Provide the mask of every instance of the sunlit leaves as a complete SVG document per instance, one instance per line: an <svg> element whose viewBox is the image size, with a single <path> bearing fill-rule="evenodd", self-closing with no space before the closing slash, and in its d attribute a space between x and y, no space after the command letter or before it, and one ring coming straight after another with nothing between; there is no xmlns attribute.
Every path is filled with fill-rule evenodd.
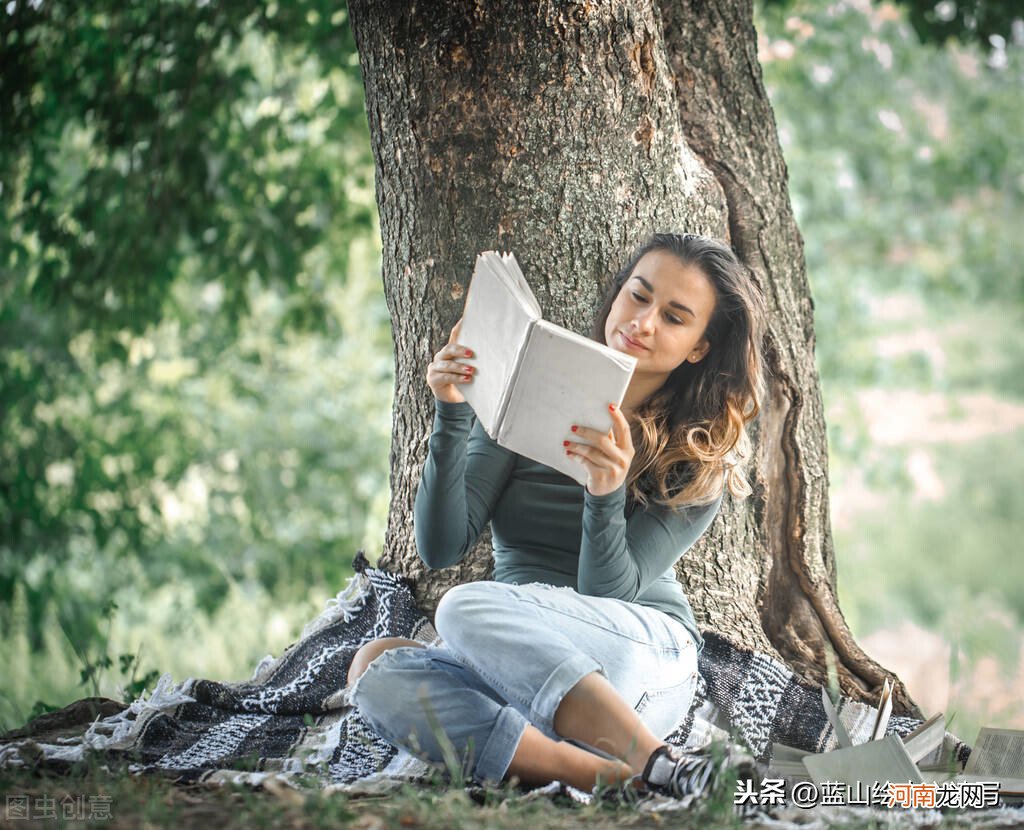
<svg viewBox="0 0 1024 830"><path fill-rule="evenodd" d="M84 5L15 3L13 13L0 14L4 38L4 72L0 79L3 205L10 240L0 240L0 266L43 307L60 311L69 330L94 330L117 353L108 331L140 331L161 317L173 283L181 277L187 259L195 276L225 284L225 314L244 315L247 279L286 286L312 308L293 317L296 325L323 326L326 321L315 292L300 282L303 255L325 242L330 227L369 231L373 206L363 198L347 199L349 189L366 192L368 145L362 113L351 35L334 5L311 2L288 4L272 14L262 3L112 2ZM330 246L334 276L345 272L347 246Z"/></svg>
<svg viewBox="0 0 1024 830"><path fill-rule="evenodd" d="M35 645L49 599L71 592L66 569L84 557L111 570L109 579L92 580L78 598L96 610L127 576L114 563L127 557L139 560L152 580L195 577L205 606L213 607L230 579L296 584L304 579L336 581L363 537L369 504L385 487L389 365L341 378L331 338L347 338L344 304L367 301L382 306L374 252L365 244L373 230L372 166L354 46L343 6L308 0L285 4L162 2L29 3L16 0L0 11L0 154L0 520L0 615L21 585ZM340 438L316 416L290 431L289 419L319 396L357 420ZM366 336L387 341L386 313L376 313ZM348 286L353 245L362 245L357 284ZM241 460L232 477L216 466L227 452ZM298 453L298 468L286 470L276 461L282 452ZM294 360L296 383L282 378ZM258 435L266 452L249 444Z"/></svg>

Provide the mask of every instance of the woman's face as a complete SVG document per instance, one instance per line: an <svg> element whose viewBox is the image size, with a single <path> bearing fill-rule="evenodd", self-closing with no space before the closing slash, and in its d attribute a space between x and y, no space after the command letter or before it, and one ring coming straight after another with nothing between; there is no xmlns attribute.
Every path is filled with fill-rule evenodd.
<svg viewBox="0 0 1024 830"><path fill-rule="evenodd" d="M608 346L638 358L635 374L664 381L673 370L685 361L697 363L708 353L709 345L704 335L715 308L716 298L713 285L701 269L692 265L685 265L670 251L656 250L646 254L640 259L616 297L605 324L605 339Z"/></svg>

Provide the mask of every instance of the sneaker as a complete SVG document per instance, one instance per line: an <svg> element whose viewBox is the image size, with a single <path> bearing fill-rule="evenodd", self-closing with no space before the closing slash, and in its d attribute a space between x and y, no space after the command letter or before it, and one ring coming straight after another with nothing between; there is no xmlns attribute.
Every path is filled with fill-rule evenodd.
<svg viewBox="0 0 1024 830"><path fill-rule="evenodd" d="M742 781L751 781L753 789L757 790L760 785L760 775L754 758L737 746L730 746L723 751L719 748L682 751L665 744L653 753L641 775L642 782L651 790L683 801L689 804L695 801L706 800L733 780Z"/></svg>
<svg viewBox="0 0 1024 830"><path fill-rule="evenodd" d="M612 807L635 806L652 798L652 793L637 775L629 780L617 785L601 785L594 788L592 792L592 803L597 803L603 806Z"/></svg>

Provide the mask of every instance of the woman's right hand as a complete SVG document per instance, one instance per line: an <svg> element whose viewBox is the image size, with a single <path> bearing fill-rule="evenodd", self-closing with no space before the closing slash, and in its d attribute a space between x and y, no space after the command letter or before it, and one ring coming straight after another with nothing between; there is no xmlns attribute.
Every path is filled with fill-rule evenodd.
<svg viewBox="0 0 1024 830"><path fill-rule="evenodd" d="M461 318L453 327L447 344L438 351L427 368L427 382L436 399L450 403L460 403L465 401L465 397L459 389L457 385L471 382L475 369L456 358L474 358L474 353L457 342L461 326Z"/></svg>

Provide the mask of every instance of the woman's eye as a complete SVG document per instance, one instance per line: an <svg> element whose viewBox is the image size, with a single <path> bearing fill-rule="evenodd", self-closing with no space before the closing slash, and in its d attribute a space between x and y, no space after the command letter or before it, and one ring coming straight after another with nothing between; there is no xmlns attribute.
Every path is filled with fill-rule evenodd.
<svg viewBox="0 0 1024 830"><path fill-rule="evenodd" d="M682 324L682 320L674 315L670 314L666 315L666 317L671 323L676 324Z"/></svg>
<svg viewBox="0 0 1024 830"><path fill-rule="evenodd" d="M646 300L642 295L637 292L631 292L634 299L639 302L646 302Z"/></svg>

